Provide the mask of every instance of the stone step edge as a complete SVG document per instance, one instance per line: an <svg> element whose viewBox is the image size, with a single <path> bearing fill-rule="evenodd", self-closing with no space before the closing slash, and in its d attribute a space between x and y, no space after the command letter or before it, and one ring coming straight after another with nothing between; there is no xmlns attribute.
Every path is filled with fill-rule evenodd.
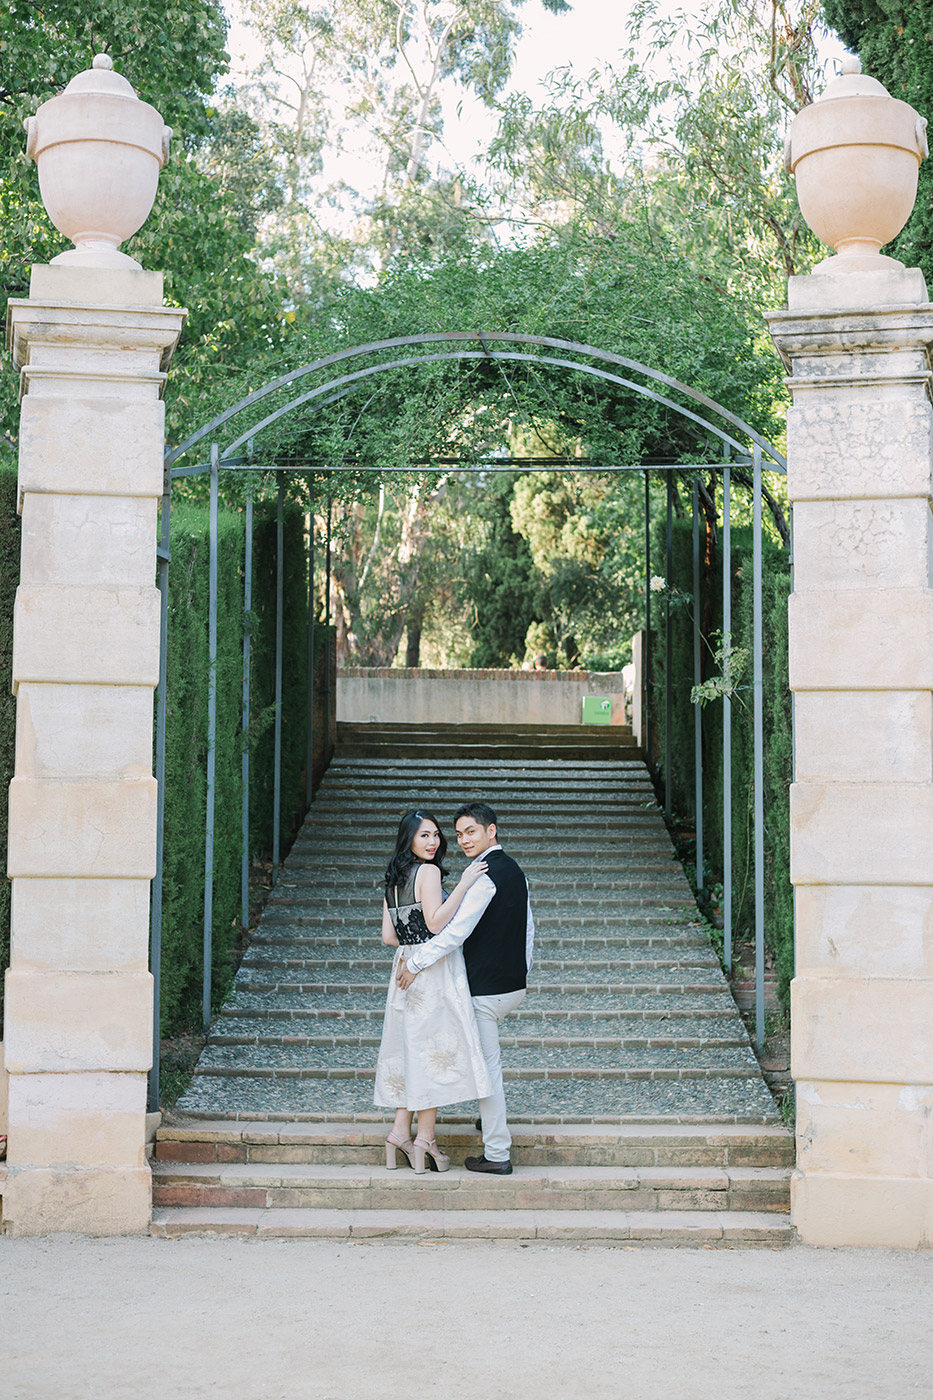
<svg viewBox="0 0 933 1400"><path fill-rule="evenodd" d="M541 1126L569 1125L575 1127L591 1125L622 1126L629 1124L644 1124L662 1126L705 1126L719 1128L734 1126L757 1130L781 1126L776 1105L772 1113L667 1113L647 1116L643 1113L627 1115L569 1114L531 1118L510 1115L509 1122L513 1132L522 1125ZM219 1122L310 1123L328 1124L332 1119L332 1114L324 1111L284 1110L260 1113L253 1109L246 1113L235 1110L212 1110L208 1119L203 1108L188 1109L179 1104L172 1110L174 1118L183 1120ZM356 1124L378 1123L383 1127L383 1138L391 1125L385 1114L367 1110L356 1113L344 1113L344 1122ZM438 1127L445 1135L454 1125L472 1123L475 1119L465 1115L438 1118Z"/></svg>
<svg viewBox="0 0 933 1400"><path fill-rule="evenodd" d="M395 1171L377 1163L277 1163L164 1160L156 1158L152 1163L153 1183L263 1188L332 1186L349 1189L378 1186L394 1190L421 1189L428 1191L494 1190L503 1191L522 1186L551 1187L572 1190L600 1189L622 1191L638 1189L727 1191L756 1184L777 1187L790 1183L791 1167L751 1167L700 1165L643 1166L570 1164L564 1165L517 1164L510 1180L471 1173L455 1162L446 1173L427 1172L419 1177L403 1162Z"/></svg>
<svg viewBox="0 0 933 1400"><path fill-rule="evenodd" d="M617 1051L632 1050L674 1049L707 1051L748 1048L748 1037L737 1029L735 1036L695 1037L647 1036L643 1037L569 1036L500 1036L500 1046L509 1049L603 1049ZM206 1045L229 1047L275 1048L287 1045L296 1048L370 1048L377 1051L382 1040L375 1027L372 1035L300 1035L283 1033L276 1035L266 1032L250 1036L245 1032L210 1032Z"/></svg>
<svg viewBox="0 0 933 1400"><path fill-rule="evenodd" d="M161 1238L195 1233L237 1236L311 1238L411 1238L561 1240L615 1240L672 1245L707 1244L739 1247L789 1245L795 1239L789 1214L773 1212L672 1212L550 1211L411 1211L286 1208L273 1210L211 1207L154 1209L150 1233Z"/></svg>
<svg viewBox="0 0 933 1400"><path fill-rule="evenodd" d="M589 1121L509 1118L515 1145L603 1145L624 1142L629 1146L697 1144L719 1146L766 1138L793 1144L793 1137L782 1124L766 1124L751 1131L746 1125L725 1123L713 1130L702 1125L702 1120L665 1122L657 1118L638 1117ZM254 1145L320 1145L345 1144L349 1138L357 1145L382 1145L387 1129L375 1113L368 1118L320 1118L320 1127L310 1131L298 1118L282 1120L285 1125L273 1131L268 1127L269 1118L249 1116L237 1121L235 1126L219 1127L215 1117L185 1115L185 1123L165 1122L157 1130L156 1141L240 1141ZM472 1118L446 1119L442 1125L447 1135L477 1140ZM383 1124L370 1130L360 1127L361 1121Z"/></svg>
<svg viewBox="0 0 933 1400"><path fill-rule="evenodd" d="M760 1080L761 1072L756 1060L754 1064L717 1065L701 1068L618 1068L614 1066L578 1067L559 1069L533 1067L503 1067L503 1080L509 1084L587 1082L627 1083L632 1082L694 1083L712 1080ZM375 1067L349 1066L253 1066L201 1064L194 1069L194 1080L215 1079L274 1080L295 1083L324 1081L329 1082L358 1082L375 1080Z"/></svg>

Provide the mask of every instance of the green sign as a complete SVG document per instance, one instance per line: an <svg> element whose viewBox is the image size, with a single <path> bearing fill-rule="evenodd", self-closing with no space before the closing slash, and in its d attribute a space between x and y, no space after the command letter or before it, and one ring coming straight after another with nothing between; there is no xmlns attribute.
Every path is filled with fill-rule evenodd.
<svg viewBox="0 0 933 1400"><path fill-rule="evenodd" d="M611 725L612 715L612 702L610 697L583 697L583 724Z"/></svg>

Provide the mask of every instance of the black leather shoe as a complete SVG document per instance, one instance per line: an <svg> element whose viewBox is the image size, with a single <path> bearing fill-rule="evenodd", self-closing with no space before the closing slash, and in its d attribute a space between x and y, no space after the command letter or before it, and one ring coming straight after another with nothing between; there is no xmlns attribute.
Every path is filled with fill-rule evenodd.
<svg viewBox="0 0 933 1400"><path fill-rule="evenodd" d="M507 1175L512 1174L513 1170L512 1164L508 1159L504 1161L489 1161L483 1156L477 1157L467 1157L464 1162L465 1170L482 1173Z"/></svg>

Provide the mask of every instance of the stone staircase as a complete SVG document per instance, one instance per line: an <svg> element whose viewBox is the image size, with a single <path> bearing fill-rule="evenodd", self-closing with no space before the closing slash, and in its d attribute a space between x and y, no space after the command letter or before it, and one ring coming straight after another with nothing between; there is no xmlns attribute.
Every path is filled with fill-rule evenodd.
<svg viewBox="0 0 933 1400"><path fill-rule="evenodd" d="M243 1234L610 1239L780 1244L789 1241L788 1184L794 1144L782 1126L658 811L646 768L627 730L440 727L412 732L399 726L340 726L337 752L290 856L174 1120L159 1129L154 1166L154 1233L212 1230ZM388 1116L372 1106L372 1081L392 952L379 942L381 875L399 814L413 804L433 810L449 834L456 804L482 796L500 812L502 841L528 873L539 936L527 1003L503 1025L503 1057L517 1171L509 1178L475 1176L458 1166L478 1144L471 1104L440 1111L439 1134L456 1164L446 1175L385 1172L382 1143Z"/></svg>

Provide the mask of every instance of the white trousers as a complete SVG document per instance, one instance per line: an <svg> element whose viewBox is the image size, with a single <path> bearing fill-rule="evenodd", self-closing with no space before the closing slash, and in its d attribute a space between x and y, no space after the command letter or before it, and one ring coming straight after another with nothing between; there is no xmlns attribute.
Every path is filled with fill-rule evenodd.
<svg viewBox="0 0 933 1400"><path fill-rule="evenodd" d="M484 1155L488 1161L505 1161L510 1157L511 1137L508 1126L502 1072L499 1038L499 1023L520 1006L526 995L526 988L504 994L472 997L472 1003L475 1011L480 1041L492 1087L490 1095L479 1100L484 1150Z"/></svg>

